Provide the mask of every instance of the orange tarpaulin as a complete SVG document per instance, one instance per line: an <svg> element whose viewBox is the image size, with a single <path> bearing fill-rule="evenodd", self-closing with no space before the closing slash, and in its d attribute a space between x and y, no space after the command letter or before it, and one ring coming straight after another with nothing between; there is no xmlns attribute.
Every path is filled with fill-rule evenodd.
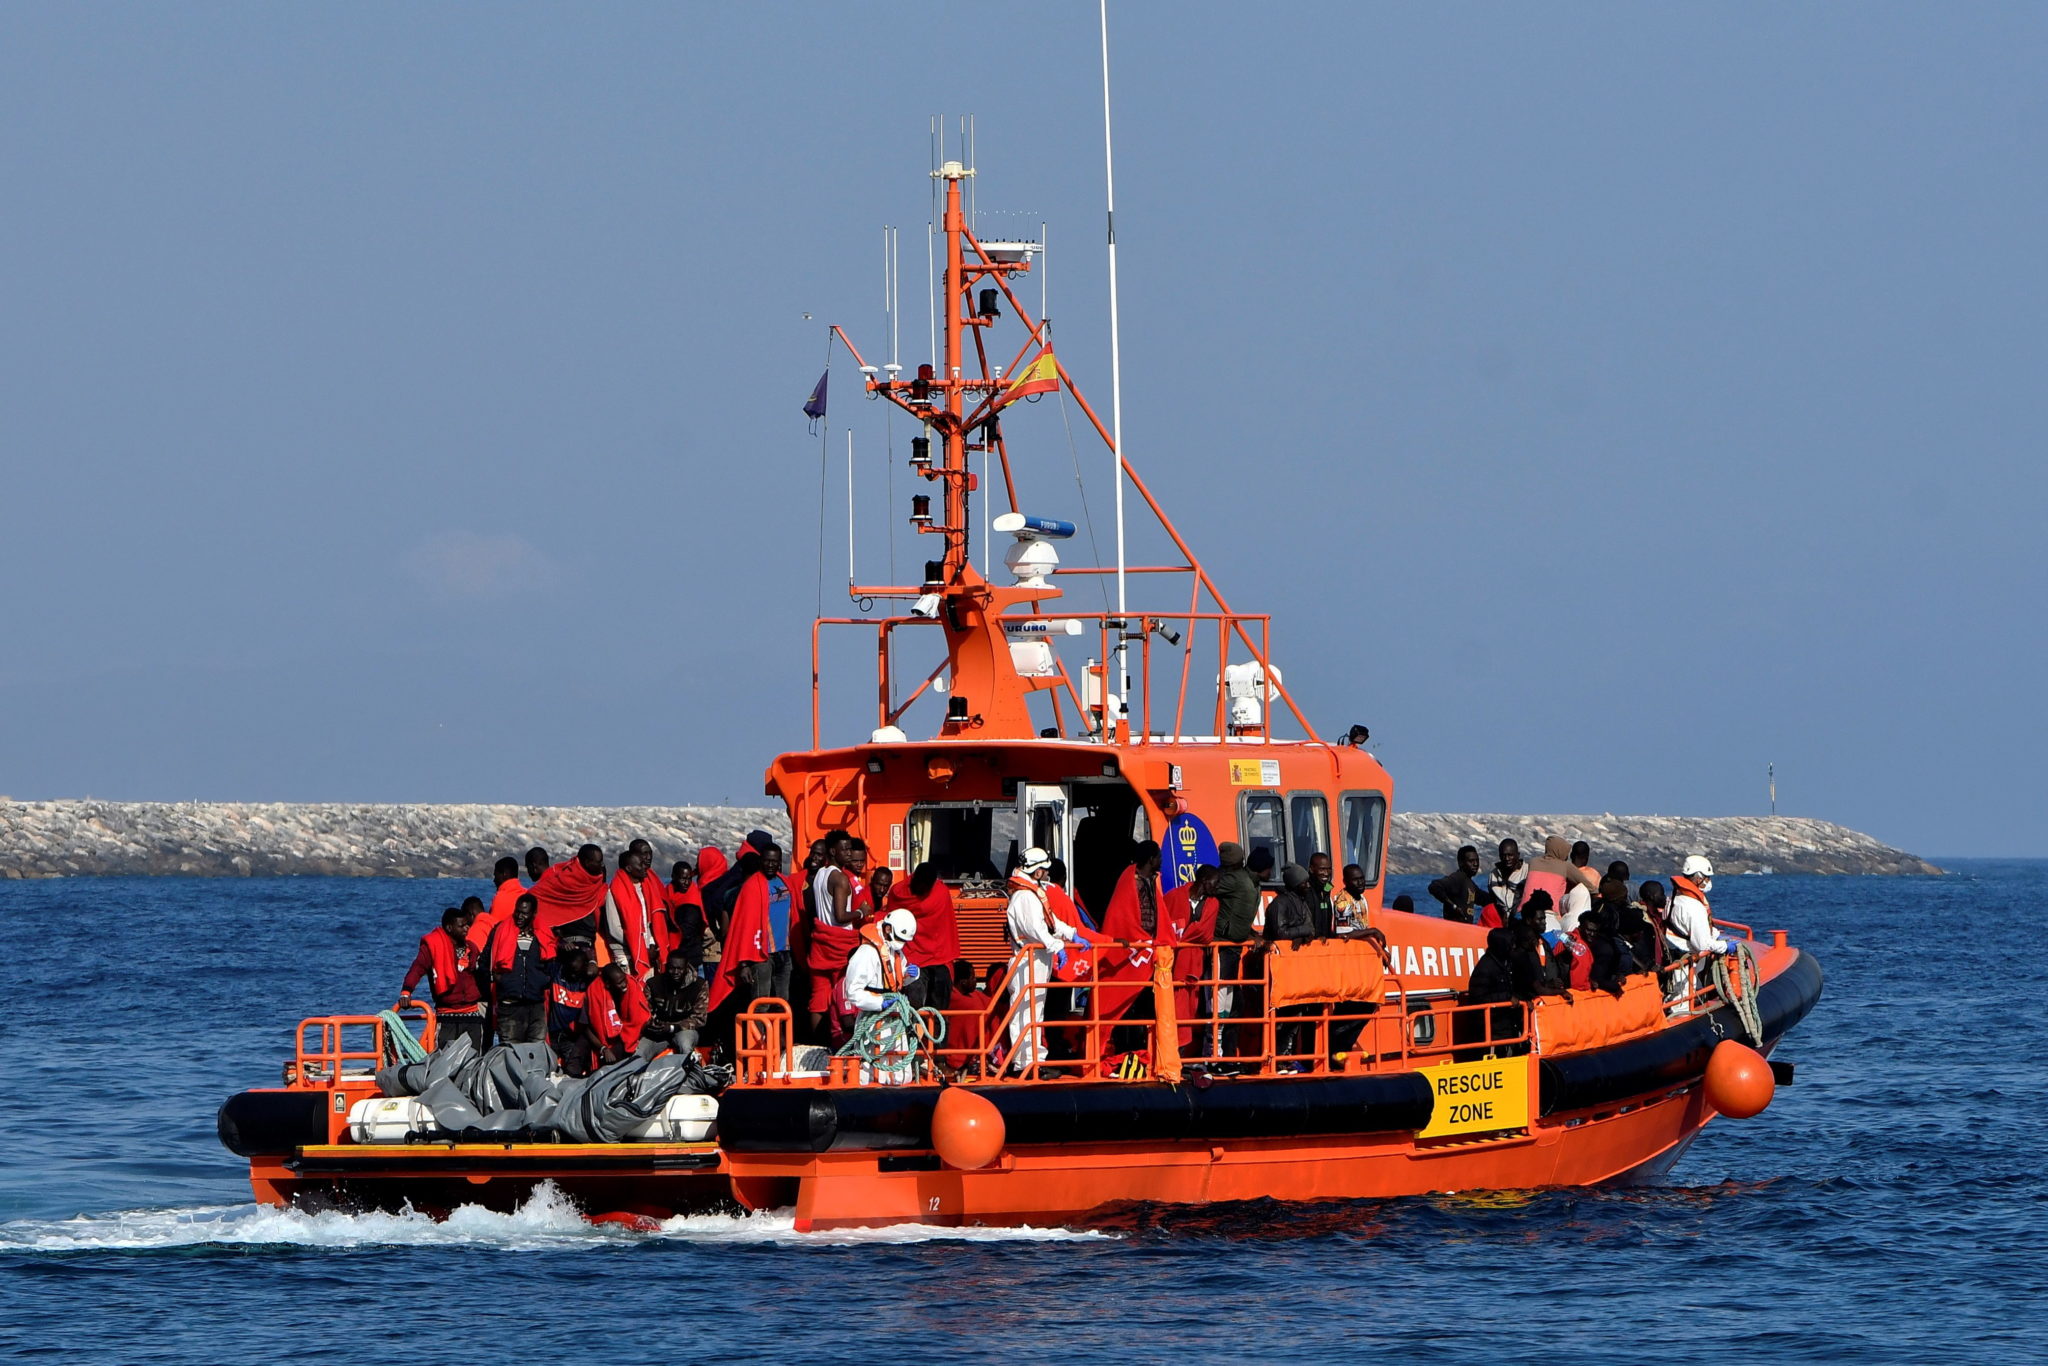
<svg viewBox="0 0 2048 1366"><path fill-rule="evenodd" d="M1551 1055L1589 1050L1654 1032L1664 1024L1665 1002L1655 974L1645 973L1629 978L1619 999L1604 991L1576 992L1569 1003L1560 997L1540 997L1535 1003L1534 1033L1542 1052Z"/></svg>
<svg viewBox="0 0 2048 1366"><path fill-rule="evenodd" d="M1274 1008L1325 1003L1379 1003L1385 999L1384 965L1376 946L1368 942L1332 939L1312 941L1300 946L1284 941L1274 944L1270 954L1271 987L1269 1005Z"/></svg>

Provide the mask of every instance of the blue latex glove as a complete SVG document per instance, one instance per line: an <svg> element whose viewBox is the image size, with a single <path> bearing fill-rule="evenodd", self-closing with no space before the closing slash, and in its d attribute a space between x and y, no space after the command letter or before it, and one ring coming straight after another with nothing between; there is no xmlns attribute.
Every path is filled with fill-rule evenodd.
<svg viewBox="0 0 2048 1366"><path fill-rule="evenodd" d="M915 964L905 964L904 979L905 983L917 981L920 975L920 968Z"/></svg>

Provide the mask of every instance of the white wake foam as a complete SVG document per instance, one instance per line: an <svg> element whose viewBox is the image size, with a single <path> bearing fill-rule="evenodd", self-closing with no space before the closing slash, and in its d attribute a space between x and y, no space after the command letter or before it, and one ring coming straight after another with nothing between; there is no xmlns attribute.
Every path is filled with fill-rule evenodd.
<svg viewBox="0 0 2048 1366"><path fill-rule="evenodd" d="M471 1246L513 1251L538 1251L663 1239L712 1244L785 1244L794 1246L943 1241L1048 1241L1099 1238L1106 1235L1058 1229L955 1229L915 1225L806 1234L795 1231L793 1214L787 1210L745 1215L689 1215L667 1220L655 1232L641 1233L613 1225L595 1226L554 1185L544 1184L516 1211L507 1215L474 1206L459 1206L442 1222L420 1213L313 1213L251 1204L170 1209L141 1209L57 1220L0 1222L0 1251L28 1252L145 1251L212 1245L341 1248L388 1246Z"/></svg>

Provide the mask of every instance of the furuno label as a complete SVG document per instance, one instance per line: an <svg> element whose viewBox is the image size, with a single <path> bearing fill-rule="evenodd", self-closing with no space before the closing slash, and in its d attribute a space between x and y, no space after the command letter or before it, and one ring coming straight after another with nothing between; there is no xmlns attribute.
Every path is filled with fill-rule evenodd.
<svg viewBox="0 0 2048 1366"><path fill-rule="evenodd" d="M1527 1128L1529 1113L1529 1065L1526 1057L1467 1063L1453 1063L1419 1069L1432 1089L1433 1108L1429 1123L1416 1134L1420 1138Z"/></svg>

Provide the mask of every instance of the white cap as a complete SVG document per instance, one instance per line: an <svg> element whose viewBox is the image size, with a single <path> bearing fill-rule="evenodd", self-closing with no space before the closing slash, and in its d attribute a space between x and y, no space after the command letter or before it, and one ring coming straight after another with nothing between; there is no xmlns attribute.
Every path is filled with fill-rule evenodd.
<svg viewBox="0 0 2048 1366"><path fill-rule="evenodd" d="M1028 872L1035 873L1048 869L1052 857L1041 847L1033 846L1026 849L1022 854L1021 867Z"/></svg>
<svg viewBox="0 0 2048 1366"><path fill-rule="evenodd" d="M917 927L915 917L906 909L899 907L888 912L882 923L883 932L900 943L907 943L914 937Z"/></svg>
<svg viewBox="0 0 2048 1366"><path fill-rule="evenodd" d="M1711 863L1702 855L1695 854L1687 857L1684 861L1680 874L1690 879L1711 879L1714 875Z"/></svg>

